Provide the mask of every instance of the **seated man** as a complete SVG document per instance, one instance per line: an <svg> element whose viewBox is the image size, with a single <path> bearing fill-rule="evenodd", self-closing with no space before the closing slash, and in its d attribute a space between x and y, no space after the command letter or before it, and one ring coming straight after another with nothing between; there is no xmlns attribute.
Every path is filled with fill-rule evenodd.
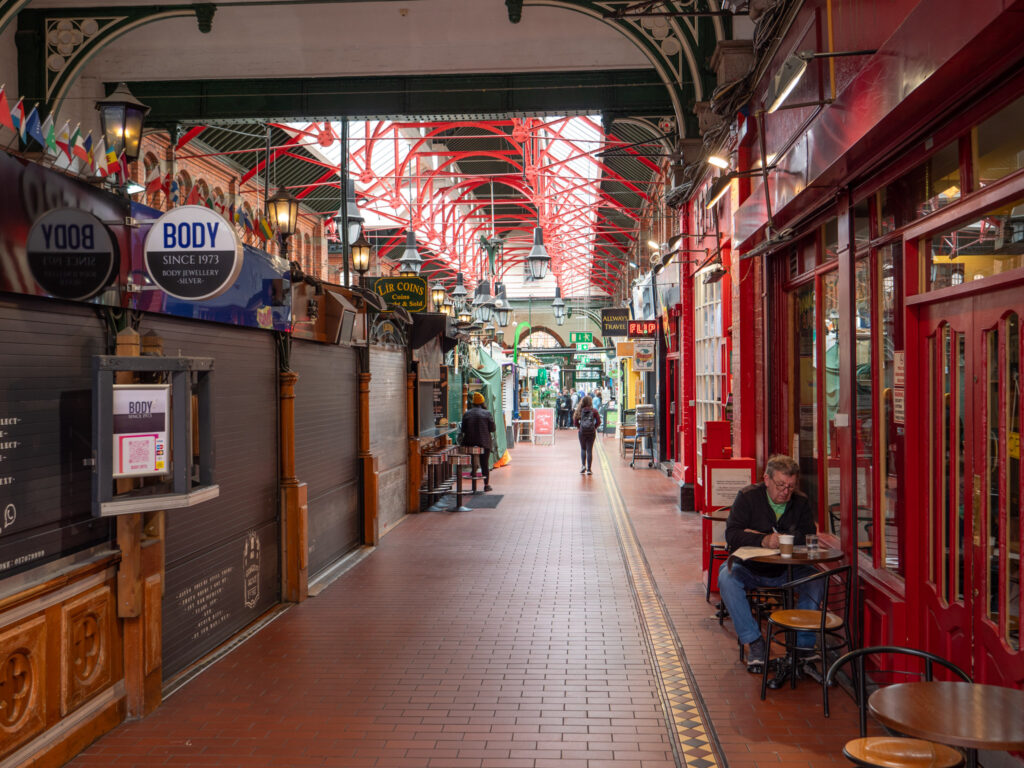
<svg viewBox="0 0 1024 768"><path fill-rule="evenodd" d="M797 489L799 478L799 464L789 456L774 455L767 461L763 482L745 487L737 494L726 523L726 542L730 552L746 546L778 549L778 533L794 533L794 544L803 544L806 534L816 533L815 517L806 496ZM732 561L721 564L718 579L719 592L732 620L740 642L749 645L747 657L748 671L759 673L767 658L765 643L747 600L746 590L759 587L778 587L788 582L787 566L749 562ZM799 594L797 608L819 609L823 590L821 584L813 584ZM810 633L798 633L797 646L813 650L814 635ZM812 566L793 567L793 580L816 573Z"/></svg>

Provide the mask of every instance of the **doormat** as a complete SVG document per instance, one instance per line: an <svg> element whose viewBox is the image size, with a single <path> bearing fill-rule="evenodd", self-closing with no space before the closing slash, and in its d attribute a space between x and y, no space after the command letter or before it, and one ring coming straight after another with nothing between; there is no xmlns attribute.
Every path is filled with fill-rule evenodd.
<svg viewBox="0 0 1024 768"><path fill-rule="evenodd" d="M472 509L485 509L496 508L503 498L503 495L487 494L472 496L464 499L466 506Z"/></svg>

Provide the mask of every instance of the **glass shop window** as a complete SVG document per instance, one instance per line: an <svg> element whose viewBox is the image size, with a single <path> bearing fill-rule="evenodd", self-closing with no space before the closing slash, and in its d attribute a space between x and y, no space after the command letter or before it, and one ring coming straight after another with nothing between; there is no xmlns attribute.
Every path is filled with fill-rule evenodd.
<svg viewBox="0 0 1024 768"><path fill-rule="evenodd" d="M880 274L877 298L879 309L879 353L881 374L878 382L880 390L879 414L882 422L876 432L878 444L878 481L881 485L881 526L885 533L879 538L879 545L884 547L882 562L887 569L903 574L903 533L906 528L906 512L900 484L904 469L904 435L905 429L903 413L905 402L904 371L897 369L897 358L904 355L904 337L902 319L902 244L896 243L889 246L879 252Z"/></svg>
<svg viewBox="0 0 1024 768"><path fill-rule="evenodd" d="M830 261L838 258L839 238L839 233L838 218L830 218L822 227L822 263Z"/></svg>
<svg viewBox="0 0 1024 768"><path fill-rule="evenodd" d="M961 192L958 141L952 141L908 173L882 189L879 193L879 234L883 235L961 199Z"/></svg>
<svg viewBox="0 0 1024 768"><path fill-rule="evenodd" d="M926 260L926 290L931 291L1003 273L1024 266L1024 200L1019 200L992 211L977 220L963 224L956 228L937 233L922 241L922 251Z"/></svg>
<svg viewBox="0 0 1024 768"><path fill-rule="evenodd" d="M972 149L975 178L979 187L984 187L1024 167L1024 139L1020 130L1024 123L1024 97L1021 97L976 127L972 132Z"/></svg>

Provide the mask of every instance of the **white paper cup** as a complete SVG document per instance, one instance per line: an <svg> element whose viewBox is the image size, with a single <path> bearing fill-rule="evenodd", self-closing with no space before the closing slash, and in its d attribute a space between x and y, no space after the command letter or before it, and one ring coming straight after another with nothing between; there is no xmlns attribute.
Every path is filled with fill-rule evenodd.
<svg viewBox="0 0 1024 768"><path fill-rule="evenodd" d="M779 534L779 541L780 555L783 557L791 557L793 552L794 540L794 536L790 534Z"/></svg>

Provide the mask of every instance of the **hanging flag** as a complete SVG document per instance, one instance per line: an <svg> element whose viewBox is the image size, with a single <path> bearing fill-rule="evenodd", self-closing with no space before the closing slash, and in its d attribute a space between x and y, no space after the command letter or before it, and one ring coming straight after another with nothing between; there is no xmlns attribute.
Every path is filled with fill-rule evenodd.
<svg viewBox="0 0 1024 768"><path fill-rule="evenodd" d="M200 197L200 192L198 184L194 184L189 192L187 197L185 201L185 205L194 205L198 204Z"/></svg>
<svg viewBox="0 0 1024 768"><path fill-rule="evenodd" d="M172 206L176 206L179 204L180 198L179 184L177 180L171 180L168 191L168 197Z"/></svg>
<svg viewBox="0 0 1024 768"><path fill-rule="evenodd" d="M119 179L122 184L126 183L129 177L129 162L125 152L122 151L118 159L119 164L118 171Z"/></svg>
<svg viewBox="0 0 1024 768"><path fill-rule="evenodd" d="M163 177L159 165L154 165L149 171L145 183L145 190L147 194L153 193L159 191L162 185L162 179Z"/></svg>
<svg viewBox="0 0 1024 768"><path fill-rule="evenodd" d="M240 216L240 222L242 227L248 232L253 232L253 223L245 209L241 207Z"/></svg>
<svg viewBox="0 0 1024 768"><path fill-rule="evenodd" d="M56 138L56 144L69 161L72 157L70 149L71 137L69 129L69 121L65 121L64 125L61 129Z"/></svg>
<svg viewBox="0 0 1024 768"><path fill-rule="evenodd" d="M52 111L47 117L41 128L48 154L57 155L59 151L55 138L55 133L53 117Z"/></svg>
<svg viewBox="0 0 1024 768"><path fill-rule="evenodd" d="M20 98L10 113L14 131L19 134L20 138L24 141L26 136L25 131L25 118L23 106L23 98Z"/></svg>
<svg viewBox="0 0 1024 768"><path fill-rule="evenodd" d="M259 233L264 241L272 238L274 233L269 220L264 216L260 216L259 226L260 228Z"/></svg>
<svg viewBox="0 0 1024 768"><path fill-rule="evenodd" d="M98 176L105 177L109 175L107 160L107 154L105 144L105 138L101 136L93 148L93 156L95 164L95 171Z"/></svg>
<svg viewBox="0 0 1024 768"><path fill-rule="evenodd" d="M86 162L88 165L91 172L95 173L96 169L96 165L93 150L93 142L91 132L90 133L83 142L83 146L86 154Z"/></svg>
<svg viewBox="0 0 1024 768"><path fill-rule="evenodd" d="M108 173L108 175L116 172L118 163L118 157L115 148L108 148L106 155L106 162Z"/></svg>
<svg viewBox="0 0 1024 768"><path fill-rule="evenodd" d="M71 136L69 146L70 155L71 159L78 158L84 160L84 147L79 124L75 128Z"/></svg>
<svg viewBox="0 0 1024 768"><path fill-rule="evenodd" d="M25 133L37 143L41 146L45 146L45 137L41 130L41 121L38 112L38 105L35 105L25 120Z"/></svg>
<svg viewBox="0 0 1024 768"><path fill-rule="evenodd" d="M11 119L11 113L5 91L5 84L0 85L0 125L5 126L12 132L16 130Z"/></svg>

